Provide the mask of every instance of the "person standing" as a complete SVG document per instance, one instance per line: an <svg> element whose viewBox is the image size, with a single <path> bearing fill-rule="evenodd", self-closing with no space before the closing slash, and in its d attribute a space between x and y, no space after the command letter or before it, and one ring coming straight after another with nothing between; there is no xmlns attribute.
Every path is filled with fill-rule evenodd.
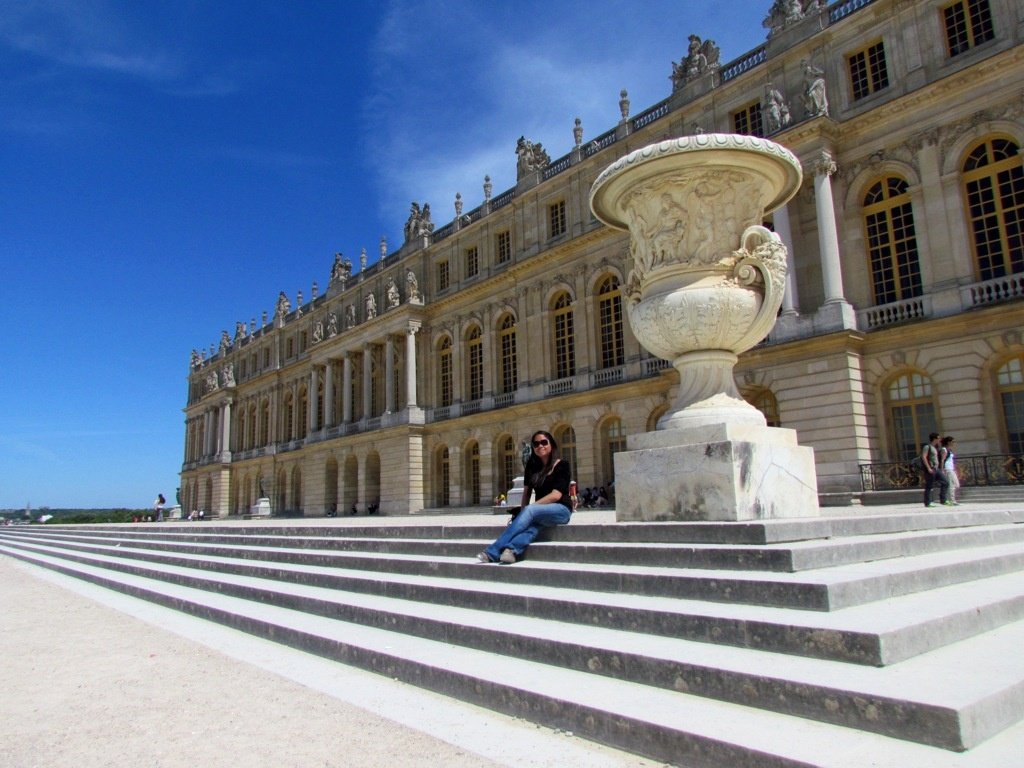
<svg viewBox="0 0 1024 768"><path fill-rule="evenodd" d="M155 520L158 522L163 522L164 520L163 512L166 501L162 493L159 493L153 504L155 515Z"/></svg>
<svg viewBox="0 0 1024 768"><path fill-rule="evenodd" d="M947 481L949 490L945 504L950 506L959 505L957 498L960 484L955 464L955 458L954 447L956 442L954 437L950 436L942 438L941 445L940 458L942 462L942 470Z"/></svg>
<svg viewBox="0 0 1024 768"><path fill-rule="evenodd" d="M523 506L496 540L476 557L482 563L514 564L536 538L542 528L564 524L569 521L572 511L570 495L571 470L567 462L562 459L554 437L548 431L538 431L531 437L532 451L526 464L523 500L527 502L534 493L534 501Z"/></svg>
<svg viewBox="0 0 1024 768"><path fill-rule="evenodd" d="M924 491L924 507L933 507L931 499L934 484L939 484L940 503L947 504L948 482L943 472L939 458L939 450L941 437L939 433L932 432L929 436L928 442L922 446L921 461L923 467L925 484Z"/></svg>

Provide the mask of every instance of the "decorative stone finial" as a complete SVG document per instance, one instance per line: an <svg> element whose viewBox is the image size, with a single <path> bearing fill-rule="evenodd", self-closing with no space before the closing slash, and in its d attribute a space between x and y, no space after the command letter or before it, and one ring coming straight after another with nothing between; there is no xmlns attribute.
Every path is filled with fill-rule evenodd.
<svg viewBox="0 0 1024 768"><path fill-rule="evenodd" d="M386 236L382 235L380 241L379 248L380 254L380 258L383 263L387 255L387 241Z"/></svg>
<svg viewBox="0 0 1024 768"><path fill-rule="evenodd" d="M580 147L582 141L583 131L581 118L577 117L576 116L573 131L574 141L576 147Z"/></svg>
<svg viewBox="0 0 1024 768"><path fill-rule="evenodd" d="M483 187L484 199L487 203L491 200L493 185L491 179L489 175L485 175Z"/></svg>
<svg viewBox="0 0 1024 768"><path fill-rule="evenodd" d="M457 221L461 218L463 207L463 203L461 193L457 192L455 196L454 205L455 213L455 217Z"/></svg>
<svg viewBox="0 0 1024 768"><path fill-rule="evenodd" d="M630 101L628 97L628 92L625 88L620 91L619 109L620 107L621 120L624 121L628 119L630 107Z"/></svg>
<svg viewBox="0 0 1024 768"><path fill-rule="evenodd" d="M365 271L367 264L367 254L364 246L361 250L360 259L360 271L361 273Z"/></svg>

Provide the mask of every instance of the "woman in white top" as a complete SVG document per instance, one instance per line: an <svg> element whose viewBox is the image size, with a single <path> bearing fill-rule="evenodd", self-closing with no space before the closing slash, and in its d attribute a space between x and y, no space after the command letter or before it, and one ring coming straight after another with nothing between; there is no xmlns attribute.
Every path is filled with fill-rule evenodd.
<svg viewBox="0 0 1024 768"><path fill-rule="evenodd" d="M946 505L958 505L957 496L957 492L960 487L960 483L955 466L955 458L954 449L955 439L951 436L945 436L941 442L941 467L947 479L949 487L948 495Z"/></svg>

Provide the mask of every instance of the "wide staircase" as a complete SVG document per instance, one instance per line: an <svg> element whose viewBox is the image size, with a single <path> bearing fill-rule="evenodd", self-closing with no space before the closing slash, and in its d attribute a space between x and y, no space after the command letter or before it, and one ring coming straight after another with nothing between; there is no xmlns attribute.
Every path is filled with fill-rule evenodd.
<svg viewBox="0 0 1024 768"><path fill-rule="evenodd" d="M574 523L555 530L515 566L476 564L473 556L495 537L504 519L401 522L337 520L300 528L271 521L119 526L20 526L0 528L0 553L284 644L674 765L759 768L976 765L967 758L1024 716L1024 514L994 505L983 510L948 509L742 523Z"/></svg>

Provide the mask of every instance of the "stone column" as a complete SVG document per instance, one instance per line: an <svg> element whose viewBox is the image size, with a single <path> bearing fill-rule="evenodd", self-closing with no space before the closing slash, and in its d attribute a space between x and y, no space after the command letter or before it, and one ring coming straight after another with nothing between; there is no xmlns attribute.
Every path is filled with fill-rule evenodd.
<svg viewBox="0 0 1024 768"><path fill-rule="evenodd" d="M346 352L343 357L343 368L342 419L343 423L350 423L352 419L352 363L350 353Z"/></svg>
<svg viewBox="0 0 1024 768"><path fill-rule="evenodd" d="M368 419L372 417L372 344L366 343L363 348L363 416L364 420Z"/></svg>
<svg viewBox="0 0 1024 768"><path fill-rule="evenodd" d="M787 203L773 213L774 228L785 246L789 255L790 261L786 277L786 286L782 301L782 314L787 315L799 314L799 310L794 263L794 253L791 226Z"/></svg>
<svg viewBox="0 0 1024 768"><path fill-rule="evenodd" d="M223 403L221 411L221 442L218 454L226 460L230 458L231 418L231 411L232 401L229 399Z"/></svg>
<svg viewBox="0 0 1024 768"><path fill-rule="evenodd" d="M334 366L332 361L328 359L325 368L324 403L324 422L323 426L325 429L334 426Z"/></svg>
<svg viewBox="0 0 1024 768"><path fill-rule="evenodd" d="M826 304L845 301L843 289L837 225L830 177L838 170L834 159L830 153L823 151L814 166L814 184L819 246Z"/></svg>
<svg viewBox="0 0 1024 768"><path fill-rule="evenodd" d="M317 402L319 390L319 384L318 367L313 365L310 375L309 392L307 404L308 412L308 433L311 434L318 430L317 415Z"/></svg>
<svg viewBox="0 0 1024 768"><path fill-rule="evenodd" d="M386 337L385 346L385 413L393 413L396 409L394 393L394 380L395 376L394 361L394 337L390 334Z"/></svg>
<svg viewBox="0 0 1024 768"><path fill-rule="evenodd" d="M407 406L411 408L417 406L417 389L416 385L417 369L416 342L416 334L420 328L420 324L410 324L407 329L406 344L406 372Z"/></svg>

